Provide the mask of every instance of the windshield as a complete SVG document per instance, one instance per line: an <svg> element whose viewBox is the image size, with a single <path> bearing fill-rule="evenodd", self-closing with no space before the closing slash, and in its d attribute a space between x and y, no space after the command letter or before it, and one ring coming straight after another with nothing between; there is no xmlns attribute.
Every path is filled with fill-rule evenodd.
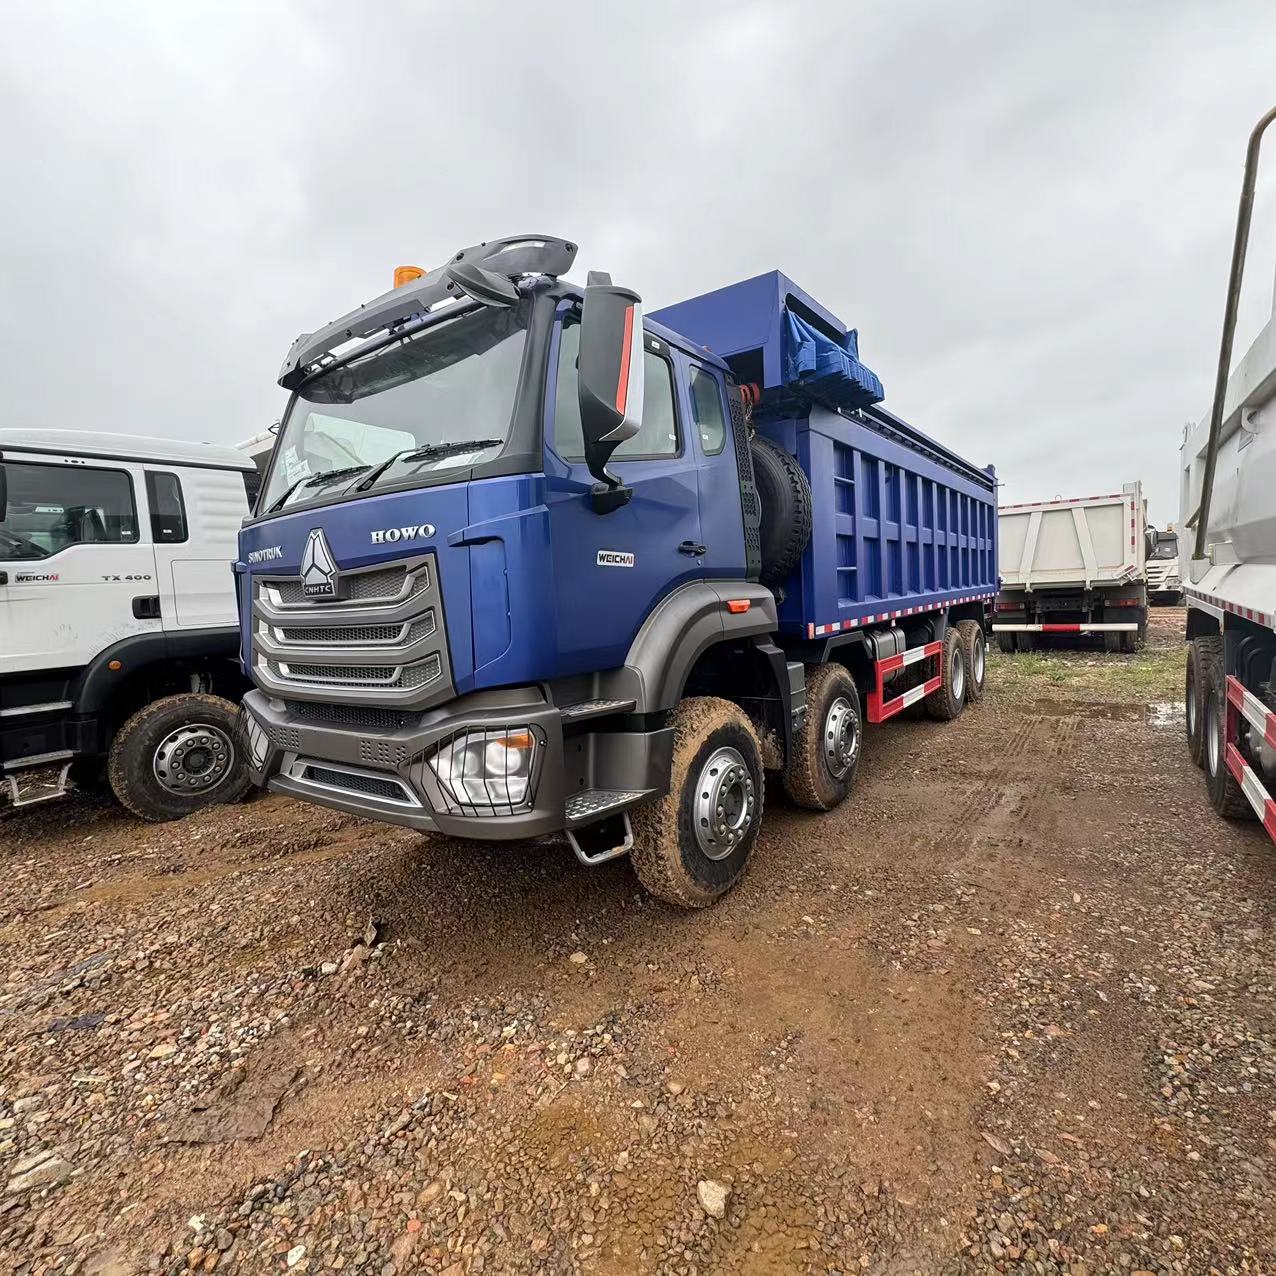
<svg viewBox="0 0 1276 1276"><path fill-rule="evenodd" d="M263 511L323 498L365 482L375 487L470 466L498 455L508 437L524 347L525 307L513 309L478 308L332 369L302 384L282 424L261 507Z"/></svg>
<svg viewBox="0 0 1276 1276"><path fill-rule="evenodd" d="M1177 537L1167 540L1163 539L1159 540L1150 557L1155 560L1178 558L1178 553Z"/></svg>

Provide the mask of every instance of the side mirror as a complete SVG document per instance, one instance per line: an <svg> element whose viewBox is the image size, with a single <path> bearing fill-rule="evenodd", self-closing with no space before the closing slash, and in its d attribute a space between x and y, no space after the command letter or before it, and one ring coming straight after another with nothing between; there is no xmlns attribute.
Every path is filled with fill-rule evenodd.
<svg viewBox="0 0 1276 1276"><path fill-rule="evenodd" d="M582 310L578 372L578 391L586 464L598 483L593 492L593 507L597 513L607 513L626 504L633 493L605 469L616 447L639 432L642 418L644 380L641 299L634 291L613 285L609 275L590 271Z"/></svg>

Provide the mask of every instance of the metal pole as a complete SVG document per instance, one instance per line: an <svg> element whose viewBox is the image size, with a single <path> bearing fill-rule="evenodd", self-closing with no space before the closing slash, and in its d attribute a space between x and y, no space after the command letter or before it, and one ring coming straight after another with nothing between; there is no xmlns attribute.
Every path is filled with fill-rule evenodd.
<svg viewBox="0 0 1276 1276"><path fill-rule="evenodd" d="M1251 220L1260 144L1263 133L1276 117L1276 106L1259 119L1249 138L1236 226L1224 320L1211 414L1200 505L1197 514L1194 560L1204 559L1206 552L1206 538L1217 455L1237 317L1239 298Z"/></svg>

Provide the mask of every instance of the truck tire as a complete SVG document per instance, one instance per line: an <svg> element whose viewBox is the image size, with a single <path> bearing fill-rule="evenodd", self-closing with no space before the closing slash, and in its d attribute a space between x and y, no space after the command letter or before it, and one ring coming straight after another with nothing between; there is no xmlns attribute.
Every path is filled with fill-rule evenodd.
<svg viewBox="0 0 1276 1276"><path fill-rule="evenodd" d="M251 783L242 751L238 746L238 709L229 701L214 695L187 693L162 698L143 707L125 722L111 742L108 760L108 775L111 788L120 804L144 821L160 822L178 819L210 805L238 800Z"/></svg>
<svg viewBox="0 0 1276 1276"><path fill-rule="evenodd" d="M1035 650L1037 643L1038 634L1030 632L1021 632L1013 635L1016 641L1016 648L1019 653L1029 653Z"/></svg>
<svg viewBox="0 0 1276 1276"><path fill-rule="evenodd" d="M795 458L767 438L756 436L749 442L761 511L760 526L761 558L760 582L766 585L780 584L796 567L810 539L812 528L812 499L809 481Z"/></svg>
<svg viewBox="0 0 1276 1276"><path fill-rule="evenodd" d="M986 682L986 639L982 626L976 620L963 620L956 626L962 642L966 665L966 699L972 704L982 699Z"/></svg>
<svg viewBox="0 0 1276 1276"><path fill-rule="evenodd" d="M955 626L949 626L945 633L940 659L942 680L941 686L924 698L925 709L931 718L943 721L953 720L960 715L965 706L967 677L965 653L959 629Z"/></svg>
<svg viewBox="0 0 1276 1276"><path fill-rule="evenodd" d="M1013 654L1017 651L1016 634L1009 632L1000 632L996 634L998 650L1003 654Z"/></svg>
<svg viewBox="0 0 1276 1276"><path fill-rule="evenodd" d="M1205 707L1204 696L1204 664L1206 660L1221 661L1223 653L1222 639L1217 637L1200 637L1192 640L1188 645L1185 678L1185 727L1190 757L1196 765L1203 768L1205 764L1205 736L1203 727Z"/></svg>
<svg viewBox="0 0 1276 1276"><path fill-rule="evenodd" d="M683 700L671 715L674 735L670 793L632 810L634 842L630 857L639 880L649 893L682 908L701 908L713 903L730 889L743 874L758 837L764 806L764 782L761 748L753 726L738 705L715 697L700 697Z"/></svg>
<svg viewBox="0 0 1276 1276"><path fill-rule="evenodd" d="M1123 649L1123 634L1118 631L1106 631L1103 635L1105 653L1120 653Z"/></svg>
<svg viewBox="0 0 1276 1276"><path fill-rule="evenodd" d="M783 784L788 795L798 806L817 811L829 811L845 800L853 785L861 753L862 721L859 693L853 678L844 666L834 663L822 663L808 667L806 674L806 715L804 725L794 736L792 751L783 774Z"/></svg>
<svg viewBox="0 0 1276 1276"><path fill-rule="evenodd" d="M1215 810L1222 816L1232 819L1254 818L1254 812L1240 786L1232 776L1226 765L1225 731L1226 713L1226 675L1220 642L1218 653L1203 650L1201 662L1204 712L1202 722L1204 741L1206 787Z"/></svg>

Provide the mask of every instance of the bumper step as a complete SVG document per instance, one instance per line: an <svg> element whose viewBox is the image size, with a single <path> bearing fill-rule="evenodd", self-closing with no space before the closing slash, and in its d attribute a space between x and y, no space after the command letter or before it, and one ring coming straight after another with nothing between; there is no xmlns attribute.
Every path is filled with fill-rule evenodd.
<svg viewBox="0 0 1276 1276"><path fill-rule="evenodd" d="M563 722L573 722L634 711L637 702L632 699L597 699L564 706L559 710Z"/></svg>
<svg viewBox="0 0 1276 1276"><path fill-rule="evenodd" d="M609 814L628 808L648 796L649 790L619 790L597 789L578 793L567 799L565 806L566 825L569 829L593 822Z"/></svg>

